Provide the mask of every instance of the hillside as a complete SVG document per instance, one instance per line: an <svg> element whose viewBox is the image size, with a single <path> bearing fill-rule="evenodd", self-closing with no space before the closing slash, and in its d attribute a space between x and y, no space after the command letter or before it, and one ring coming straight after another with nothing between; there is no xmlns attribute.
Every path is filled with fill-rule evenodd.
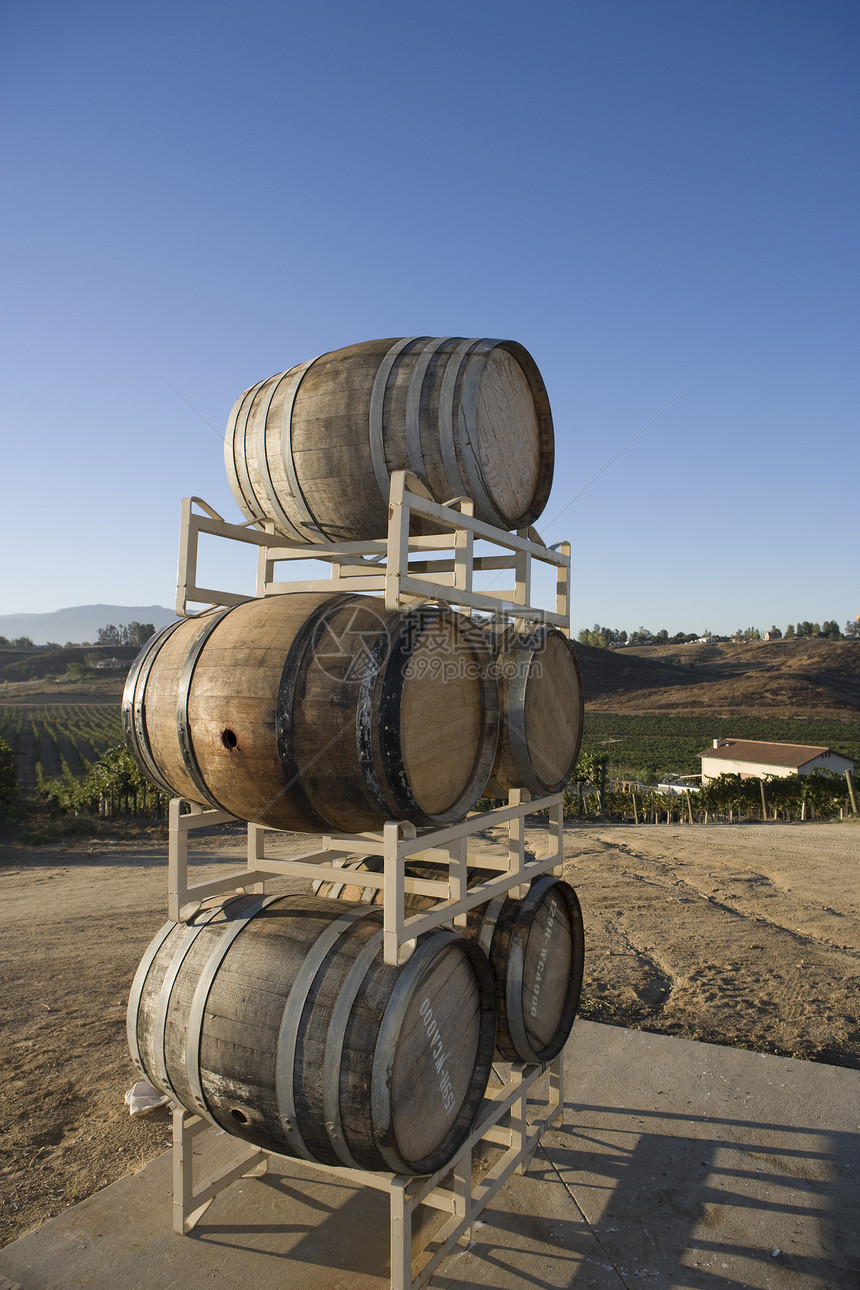
<svg viewBox="0 0 860 1290"><path fill-rule="evenodd" d="M95 690L120 693L127 669L138 653L135 646L103 645L91 646L25 648L0 645L0 699L6 701L25 694L50 693L52 698L68 690L90 692ZM108 659L120 659L125 667L97 670L97 664Z"/></svg>
<svg viewBox="0 0 860 1290"><path fill-rule="evenodd" d="M797 641L698 644L601 649L575 644L582 673L586 704L590 711L667 715L707 713L727 716L752 712L783 717L826 717L856 720L860 715L860 641L805 639Z"/></svg>
<svg viewBox="0 0 860 1290"><path fill-rule="evenodd" d="M133 622L152 623L157 629L174 621L176 616L173 611L160 605L140 606L99 605L67 607L50 613L30 614L25 613L0 615L0 635L11 641L28 636L37 646L53 642L61 645L67 642L96 642L99 629L108 625L125 626Z"/></svg>
<svg viewBox="0 0 860 1290"><path fill-rule="evenodd" d="M860 641L805 640L728 644L632 647L604 650L576 643L574 647L580 664L587 709L593 712L633 714L684 715L710 714L730 716L753 713L774 717L860 719ZM5 701L48 693L56 700L68 690L78 695L91 691L121 693L124 670L96 673L91 666L101 658L115 657L130 665L138 650L129 646L102 646L28 649L0 645L0 680ZM69 665L83 665L84 676L71 677Z"/></svg>

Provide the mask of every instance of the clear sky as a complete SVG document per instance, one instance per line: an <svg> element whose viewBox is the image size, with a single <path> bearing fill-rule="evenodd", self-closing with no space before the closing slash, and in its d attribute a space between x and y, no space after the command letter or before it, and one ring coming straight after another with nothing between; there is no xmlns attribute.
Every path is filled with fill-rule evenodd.
<svg viewBox="0 0 860 1290"><path fill-rule="evenodd" d="M0 508L0 613L45 612L75 604L173 605L180 498L194 493L237 520L219 445L233 401L246 386L324 351L369 338L420 334L515 338L532 352L548 386L556 426L556 480L540 529L547 541L574 541L574 625L700 631L853 617L860 612L857 485L860 480L858 299L860 8L855 0L483 0L414 5L380 0L224 3L6 0L0 11L3 58L2 504ZM217 556L221 582L252 592L250 570ZM603 469L685 387L689 387L607 469Z"/></svg>

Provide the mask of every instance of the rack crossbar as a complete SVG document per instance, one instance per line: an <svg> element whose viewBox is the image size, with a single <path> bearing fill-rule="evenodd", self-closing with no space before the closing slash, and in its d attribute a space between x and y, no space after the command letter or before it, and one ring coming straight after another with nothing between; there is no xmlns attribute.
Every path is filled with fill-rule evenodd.
<svg viewBox="0 0 860 1290"><path fill-rule="evenodd" d="M272 521L228 522L199 497L187 498L182 502L176 608L178 616L188 616L190 604L231 606L249 598L245 594L198 585L197 578L199 538L202 533L258 548L256 596L287 593L294 591L323 592L351 591L384 596L386 607L394 610L429 599L527 622L543 622L569 632L569 543L548 548L533 527L510 534L474 517L465 498L441 504L430 499L417 477L405 471L395 471L390 480L390 517L388 537L364 541L291 542L275 532ZM536 560L556 569L556 607L554 611L531 603L532 564ZM329 563L331 577L276 582L275 565L299 560ZM514 587L476 589L473 584L475 573L511 570L514 574ZM443 529L441 534L420 536L409 533L413 513ZM503 549L504 555L473 552L475 539ZM432 552L449 553L445 559L410 559Z"/></svg>
<svg viewBox="0 0 860 1290"><path fill-rule="evenodd" d="M509 890L522 896L532 879L561 868L563 861L563 794L531 801L523 790L511 790L511 804L485 813L475 813L457 825L421 830L392 820L379 832L356 835L322 835L314 848L281 860L265 856L265 835L280 832L248 823L245 867L196 882L189 880L188 839L192 830L234 820L227 812L196 807L186 814L183 799L173 798L169 807L168 916L178 923L190 920L207 900L232 891L265 892L267 880L278 878L319 880L367 887L382 892L384 962L400 966L408 960L420 935L443 925L463 925L470 910ZM547 851L533 859L525 856L525 816L537 810L547 810ZM501 855L469 853L468 842L493 824L508 825L507 852ZM406 876L404 865L409 858L432 858L448 869L438 880ZM341 861L354 854L382 854L383 871L345 870ZM425 911L406 917L404 903L406 892L430 895L436 902ZM490 875L467 887L468 868L491 870Z"/></svg>

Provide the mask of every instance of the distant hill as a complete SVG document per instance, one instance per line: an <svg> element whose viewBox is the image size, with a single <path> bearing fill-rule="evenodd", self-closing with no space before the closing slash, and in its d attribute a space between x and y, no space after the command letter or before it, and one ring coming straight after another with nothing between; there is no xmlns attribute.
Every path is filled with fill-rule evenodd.
<svg viewBox="0 0 860 1290"><path fill-rule="evenodd" d="M575 651L581 667L586 705L593 711L638 714L694 715L702 712L730 715L755 712L774 716L860 718L860 640L841 641L807 638L787 641L674 645L601 649L575 644Z"/></svg>
<svg viewBox="0 0 860 1290"><path fill-rule="evenodd" d="M156 630L176 620L175 612L160 605L140 606L90 605L61 609L51 613L0 615L0 635L11 641L23 637L29 637L35 645L95 642L98 638L98 630L111 624L118 627L127 625L134 621L153 624Z"/></svg>

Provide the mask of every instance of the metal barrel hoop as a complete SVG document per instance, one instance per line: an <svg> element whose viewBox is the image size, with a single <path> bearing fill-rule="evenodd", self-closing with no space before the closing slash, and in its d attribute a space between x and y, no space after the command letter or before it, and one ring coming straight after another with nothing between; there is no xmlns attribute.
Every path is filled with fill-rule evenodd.
<svg viewBox="0 0 860 1290"><path fill-rule="evenodd" d="M314 1158L305 1143L297 1122L294 1085L295 1063L299 1029L304 1008L318 973L338 939L350 931L354 923L369 916L372 911L350 907L322 930L308 951L290 989L282 1016L277 1040L276 1057L275 1095L279 1121L293 1153L306 1161Z"/></svg>
<svg viewBox="0 0 860 1290"><path fill-rule="evenodd" d="M200 1051L206 1004L217 973L234 941L254 917L279 897L274 895L256 899L226 924L225 928L209 955L197 981L186 1021L186 1075L195 1111L215 1123L203 1091L200 1069Z"/></svg>
<svg viewBox="0 0 860 1290"><path fill-rule="evenodd" d="M199 793L209 805L232 815L213 795L203 776L195 753L190 729L188 708L191 684L195 670L205 645L216 628L226 616L238 608L238 603L213 612L190 648L183 663L179 681L176 718L177 733L184 766Z"/></svg>
<svg viewBox="0 0 860 1290"><path fill-rule="evenodd" d="M153 1046L155 1057L155 1069L152 1073L154 1083L160 1080L164 1088L175 1101L180 1102L167 1071L165 1049L166 1028L172 991L182 966L197 938L210 921L220 912L222 907L217 906L202 915L195 924L176 924L182 932L160 987L153 1026Z"/></svg>
<svg viewBox="0 0 860 1290"><path fill-rule="evenodd" d="M391 374L401 357L418 342L426 338L413 336L404 338L396 342L383 357L377 369L371 391L368 421L368 439L374 473L382 496L387 501L390 489L390 473L386 458L384 404ZM409 457L411 469L411 452Z"/></svg>
<svg viewBox="0 0 860 1290"><path fill-rule="evenodd" d="M228 421L228 433L232 424L232 435L225 437L225 461L229 483L236 499L244 513L253 516L256 522L265 522L267 515L251 480L246 458L248 418L257 395L267 381L261 381L244 392L234 405ZM241 452L237 451L241 422Z"/></svg>
<svg viewBox="0 0 860 1290"><path fill-rule="evenodd" d="M122 725L127 747L139 770L161 788L172 795L175 789L161 773L152 755L149 743L145 711L145 695L150 673L163 644L185 620L180 619L161 630L152 637L136 659L126 679L122 702Z"/></svg>
<svg viewBox="0 0 860 1290"><path fill-rule="evenodd" d="M499 343L495 340L483 340L472 348L463 367L458 408L458 425L461 460L465 469L469 487L466 492L476 503L486 521L502 529L509 529L511 521L500 513L485 487L484 475L473 439L477 439L477 412L478 388L486 366L486 357Z"/></svg>
<svg viewBox="0 0 860 1290"><path fill-rule="evenodd" d="M286 395L280 419L279 456L286 472L293 501L303 523L289 522L301 542L306 543L312 538L325 541L326 537L310 509L298 478L292 448L293 420L293 410L300 386L310 368L323 356L318 356L294 368L288 374L292 379ZM266 436L266 446L265 453L268 471L268 455L269 439L267 426L264 432Z"/></svg>
<svg viewBox="0 0 860 1290"><path fill-rule="evenodd" d="M479 347L482 342L463 339L448 352L439 403L439 432L443 463L449 486L449 496L468 495L468 489L464 480L458 459L455 432L455 420L456 398L468 357ZM456 430L459 438L459 415Z"/></svg>
<svg viewBox="0 0 860 1290"><path fill-rule="evenodd" d="M352 1168L361 1168L346 1144L340 1107L340 1079L346 1030L353 1005L371 964L382 952L384 931L380 928L361 949L343 981L329 1021L324 1053L322 1086L323 1104L323 1119L330 1143L342 1164ZM381 919L381 910L376 910Z"/></svg>

